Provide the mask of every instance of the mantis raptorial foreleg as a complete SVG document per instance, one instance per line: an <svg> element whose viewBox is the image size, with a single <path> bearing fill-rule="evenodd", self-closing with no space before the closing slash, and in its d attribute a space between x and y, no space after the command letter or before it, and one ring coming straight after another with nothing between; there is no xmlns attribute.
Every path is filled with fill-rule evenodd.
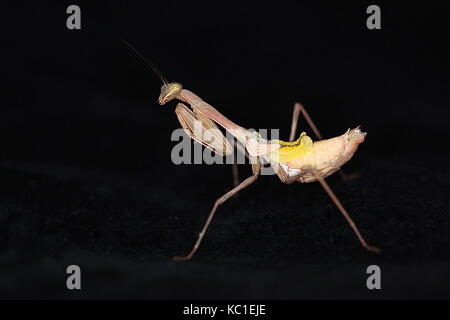
<svg viewBox="0 0 450 320"><path fill-rule="evenodd" d="M252 164L253 175L249 177L231 190L216 200L212 209L200 233L196 242L190 252L185 256L178 256L174 257L174 260L189 260L195 253L199 247L204 236L217 210L219 206L225 202L234 195L241 190L247 187L256 181L259 176L260 170L261 168L258 162L257 164Z"/></svg>
<svg viewBox="0 0 450 320"><path fill-rule="evenodd" d="M188 136L192 139L223 156L232 153L232 148L231 146L212 120L205 116L199 113L196 113L182 103L178 103L175 112L180 123ZM236 160L236 155L233 155L234 159L232 167L233 173L233 184L235 188L239 184L239 175ZM236 148L248 158L249 157L243 146L235 140Z"/></svg>
<svg viewBox="0 0 450 320"><path fill-rule="evenodd" d="M289 141L294 141L296 134L297 128L301 113L302 114L318 140L323 140L323 137L312 119L309 115L305 108L302 104L297 102L294 106L292 119L290 136ZM343 180L346 181L351 180L360 176L360 173L346 174L341 168L338 172Z"/></svg>
<svg viewBox="0 0 450 320"><path fill-rule="evenodd" d="M180 123L189 137L194 140L204 145L204 146L222 156L231 154L233 151L231 145L226 139L226 138L211 119L201 114L194 112L182 103L178 103L175 112Z"/></svg>

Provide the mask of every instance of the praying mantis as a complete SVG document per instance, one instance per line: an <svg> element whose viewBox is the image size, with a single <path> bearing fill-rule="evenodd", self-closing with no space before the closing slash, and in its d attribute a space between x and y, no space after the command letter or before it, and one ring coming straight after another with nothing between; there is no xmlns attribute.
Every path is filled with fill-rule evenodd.
<svg viewBox="0 0 450 320"><path fill-rule="evenodd" d="M289 184L296 182L306 183L318 181L344 217L354 232L361 245L369 251L379 253L380 249L367 243L353 220L349 214L325 180L329 176L338 171L342 178L349 178L340 168L351 159L358 147L365 139L366 133L359 128L349 129L343 134L329 139L324 139L317 127L302 104L295 102L292 118L289 142L263 139L260 135L234 123L191 91L184 89L180 83L174 82L169 83L153 63L145 58L126 41L121 40L128 46L153 69L163 82L158 100L159 105L164 105L170 101L175 100L179 101L175 109L176 116L188 136L213 151L221 155L230 155L233 151L231 146L223 134L218 128L217 124L234 136L244 148L247 156L252 159L252 175L240 183L238 178L236 163L233 162L234 188L217 199L214 204L190 252L183 256L175 256L173 260L190 260L197 251L215 214L220 206L240 191L257 181L262 167L260 159L264 160L271 166L282 183ZM303 132L298 139L294 141L301 114L303 116L317 138L315 142ZM208 138L198 132L200 126L200 132L208 132Z"/></svg>

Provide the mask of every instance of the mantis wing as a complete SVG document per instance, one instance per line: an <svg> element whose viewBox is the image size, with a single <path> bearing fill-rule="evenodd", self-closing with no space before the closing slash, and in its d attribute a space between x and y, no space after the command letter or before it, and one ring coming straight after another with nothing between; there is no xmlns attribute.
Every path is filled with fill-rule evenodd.
<svg viewBox="0 0 450 320"><path fill-rule="evenodd" d="M222 156L232 154L233 150L229 142L213 121L204 115L199 113L195 113L182 103L179 103L176 108L175 111L179 121L188 136L192 139L200 143L209 149Z"/></svg>

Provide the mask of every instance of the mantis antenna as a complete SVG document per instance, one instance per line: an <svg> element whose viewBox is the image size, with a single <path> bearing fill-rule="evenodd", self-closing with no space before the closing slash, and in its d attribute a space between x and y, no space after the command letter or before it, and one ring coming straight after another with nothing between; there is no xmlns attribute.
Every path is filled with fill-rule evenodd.
<svg viewBox="0 0 450 320"><path fill-rule="evenodd" d="M136 55L144 61L159 77L165 85L169 84L165 77L163 76L162 72L158 69L154 63L144 57L141 53L125 40L123 39L120 40L126 45L133 51L134 51Z"/></svg>

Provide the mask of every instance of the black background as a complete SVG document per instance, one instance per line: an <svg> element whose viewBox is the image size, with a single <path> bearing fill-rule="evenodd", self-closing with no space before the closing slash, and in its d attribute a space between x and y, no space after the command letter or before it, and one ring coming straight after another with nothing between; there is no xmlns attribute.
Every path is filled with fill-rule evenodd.
<svg viewBox="0 0 450 320"><path fill-rule="evenodd" d="M4 28L0 134L0 298L225 298L229 299L254 298L286 299L307 298L450 298L450 227L448 123L449 115L449 1L388 4L379 3L382 13L382 30L367 30L366 25L368 2L345 4L341 2L270 2L173 2L169 1L81 3L82 30L67 30L66 25L68 2L37 2L10 4L2 9ZM383 248L380 256L362 250L350 228L318 184L283 185L276 177L266 176L221 207L197 255L189 262L172 262L172 255L188 253L215 199L231 188L231 165L174 165L171 161L171 132L179 127L172 102L162 107L156 103L161 82L119 39L126 39L156 63L170 81L179 81L241 126L256 128L280 128L283 140L288 138L293 102L302 101L326 138L342 134L347 128L362 125L369 135L345 170L362 172L362 177L346 183L334 176L327 179L370 243ZM82 269L83 290L75 292L65 289L66 266L77 263ZM382 268L382 291L366 290L366 268L373 263ZM250 168L240 166L241 176L250 175Z"/></svg>

